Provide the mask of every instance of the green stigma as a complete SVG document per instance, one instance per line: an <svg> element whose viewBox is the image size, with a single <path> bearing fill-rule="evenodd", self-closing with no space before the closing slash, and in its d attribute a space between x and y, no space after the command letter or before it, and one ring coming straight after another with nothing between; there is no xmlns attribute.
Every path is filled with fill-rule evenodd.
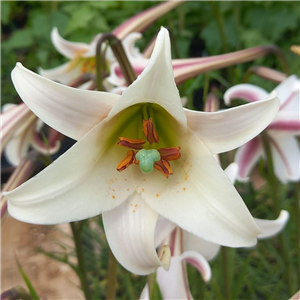
<svg viewBox="0 0 300 300"><path fill-rule="evenodd" d="M160 160L160 154L157 150L153 149L145 150L147 149L141 149L136 155L136 159L139 160L139 164L141 172L145 174L148 174L152 172L154 163Z"/></svg>

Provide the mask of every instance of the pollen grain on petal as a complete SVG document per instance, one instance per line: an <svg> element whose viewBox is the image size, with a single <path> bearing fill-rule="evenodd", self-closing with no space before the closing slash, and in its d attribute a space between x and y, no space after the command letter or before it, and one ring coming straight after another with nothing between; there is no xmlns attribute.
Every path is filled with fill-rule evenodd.
<svg viewBox="0 0 300 300"><path fill-rule="evenodd" d="M143 148L143 144L146 142L142 139L136 139L121 137L119 137L119 140L117 144L120 146L132 149L139 150Z"/></svg>
<svg viewBox="0 0 300 300"><path fill-rule="evenodd" d="M120 172L124 170L130 166L130 165L134 163L135 158L135 154L133 150L129 150L126 155L124 159L120 162L116 169Z"/></svg>
<svg viewBox="0 0 300 300"><path fill-rule="evenodd" d="M149 120L143 120L143 132L146 138L150 144L157 143L159 142L159 138L157 133L155 129L154 128L153 121L152 123L152 118L147 119Z"/></svg>

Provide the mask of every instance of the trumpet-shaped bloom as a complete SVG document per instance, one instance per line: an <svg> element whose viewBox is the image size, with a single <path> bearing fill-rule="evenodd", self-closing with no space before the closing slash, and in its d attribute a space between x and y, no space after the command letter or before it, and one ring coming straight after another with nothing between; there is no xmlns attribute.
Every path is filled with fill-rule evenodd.
<svg viewBox="0 0 300 300"><path fill-rule="evenodd" d="M25 104L16 105L14 104L7 104L3 106L3 111L1 115L2 121L1 127L2 131L1 140L2 147L1 148L1 154L4 149L5 157L10 164L16 167L26 155L31 147L39 152L43 154L54 154L59 150L60 144L61 134L50 127L47 139L47 143L40 137L39 132L43 124L37 118L27 107Z"/></svg>
<svg viewBox="0 0 300 300"><path fill-rule="evenodd" d="M158 269L156 279L163 297L163 299L193 299L189 287L185 263L188 263L195 267L201 273L202 277L205 282L209 281L211 277L211 270L208 262L216 257L221 247L219 244L212 243L204 240L187 232L182 230L174 224L163 218L159 218L155 232L156 244L166 245L170 246L172 258L171 259L170 269L167 271L161 268ZM280 216L275 221L255 219L255 221L262 231L258 238L261 239L269 238L279 233L284 227L288 220L289 216L288 211L281 211ZM237 164L233 163L224 170L229 179L234 183L237 175L238 168ZM149 289L147 284L142 292L140 299L149 299ZM168 234L165 239L162 238Z"/></svg>
<svg viewBox="0 0 300 300"><path fill-rule="evenodd" d="M162 264L156 253L154 245L154 232L158 214L163 216L189 232L212 242L234 247L254 245L260 231L236 190L216 161L212 154L232 150L251 139L267 126L278 110L279 102L274 94L264 100L225 111L213 113L198 112L183 109L173 75L168 30L161 28L151 59L143 72L124 92L121 96L110 93L75 89L53 82L30 71L18 64L12 74L14 85L23 100L34 113L53 128L78 141L75 145L35 177L14 190L6 193L9 213L14 217L26 222L45 224L61 223L88 218L102 213L107 239L114 254L124 267L135 273L142 274L150 273Z"/></svg>
<svg viewBox="0 0 300 300"><path fill-rule="evenodd" d="M300 155L300 149L296 138L300 133L300 117L299 113L300 95L300 80L294 75L292 75L275 88L280 100L280 109L276 116L266 130L268 136L273 159L275 173L279 180L284 183L288 181L299 181L300 177L299 159ZM258 136L237 150L235 160L240 166L238 175L238 179L242 181L246 180L251 171L258 161L260 157L264 155L264 151L262 143ZM240 98L250 102L255 102L264 97L268 97L268 92L259 87L248 84L240 84L231 88L225 93L224 97L226 104L230 104L231 100L236 98Z"/></svg>

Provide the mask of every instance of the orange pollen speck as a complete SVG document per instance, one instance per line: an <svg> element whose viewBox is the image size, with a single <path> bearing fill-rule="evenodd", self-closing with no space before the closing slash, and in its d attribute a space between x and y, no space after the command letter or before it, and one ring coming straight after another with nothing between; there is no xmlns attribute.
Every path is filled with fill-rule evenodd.
<svg viewBox="0 0 300 300"><path fill-rule="evenodd" d="M159 142L159 138L157 133L155 129L154 128L153 121L152 123L152 118L147 119L149 120L143 120L143 132L146 138L150 144L157 143Z"/></svg>
<svg viewBox="0 0 300 300"><path fill-rule="evenodd" d="M159 194L156 194L156 197L159 197Z"/></svg>

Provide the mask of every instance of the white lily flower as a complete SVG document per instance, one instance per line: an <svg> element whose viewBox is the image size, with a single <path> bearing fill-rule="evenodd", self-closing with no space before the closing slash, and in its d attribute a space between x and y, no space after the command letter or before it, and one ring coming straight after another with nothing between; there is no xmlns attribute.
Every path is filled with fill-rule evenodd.
<svg viewBox="0 0 300 300"><path fill-rule="evenodd" d="M279 102L274 94L264 100L213 114L183 109L173 75L168 31L162 27L151 58L146 68L136 81L127 88L121 96L109 93L76 89L59 84L38 75L18 64L11 74L14 84L22 99L34 113L53 128L78 141L75 145L39 174L14 190L6 193L9 213L14 217L26 222L45 224L63 223L88 218L102 213L105 230L109 244L115 256L124 267L137 274L149 274L162 264L156 253L154 245L154 232L158 215L163 216L189 232L212 242L234 247L254 245L260 231L241 198L214 158L213 154L230 150L250 140L267 126L278 110Z"/></svg>
<svg viewBox="0 0 300 300"><path fill-rule="evenodd" d="M39 68L39 73L46 78L57 81L61 83L66 84L72 81L81 75L87 72L94 74L96 72L95 67L96 45L103 34L99 34L94 37L90 44L68 41L60 36L57 28L53 28L51 35L51 40L57 51L70 60L70 61L62 65L52 69L46 70ZM182 4L185 1L167 1L139 13L130 18L114 29L112 33L121 40L125 51L128 57L138 59L142 56L138 49L134 48L134 42L142 36L139 32L143 31L156 20L165 14ZM113 63L115 59L112 51L109 47L106 52L106 58L109 64Z"/></svg>
<svg viewBox="0 0 300 300"><path fill-rule="evenodd" d="M221 247L219 244L209 242L191 234L186 231L182 230L173 223L161 217L159 217L155 231L155 239L157 245L169 245L172 254L170 269L167 271L162 268L158 268L156 279L160 289L163 299L193 299L189 287L185 262L189 263L195 267L201 274L205 283L211 279L211 270L208 262L216 257ZM283 229L289 218L289 212L282 210L278 219L273 221L258 219L254 220L260 228L262 232L257 238L261 239L269 238L277 234ZM238 172L238 165L233 163L226 168L225 172L229 179L234 183ZM139 298L144 300L149 299L149 288L147 283ZM168 238L164 239L165 235Z"/></svg>
<svg viewBox="0 0 300 300"><path fill-rule="evenodd" d="M11 104L7 104L3 106L3 110L1 114L2 123L1 126L2 131L1 140L2 147L1 148L1 154L4 150L4 154L8 162L13 166L18 166L21 161L27 154L30 148L36 149L40 153L45 154L53 154L59 151L61 134L51 128L49 130L47 145L39 135L42 126L42 122L38 120L36 116L28 109L24 103L19 105Z"/></svg>
<svg viewBox="0 0 300 300"><path fill-rule="evenodd" d="M288 181L300 181L300 170L299 166L300 148L296 136L300 135L300 116L299 112L300 94L300 80L293 74L275 88L281 103L280 109L275 118L267 128L266 132L269 138L272 154L275 174L281 182L285 183ZM264 156L264 150L260 138L258 136L237 150L235 160L239 165L238 180L245 181L261 156ZM250 84L240 84L229 89L224 95L225 103L229 105L232 99L236 98L240 98L250 102L255 102L260 99L268 96L268 92L261 88Z"/></svg>

